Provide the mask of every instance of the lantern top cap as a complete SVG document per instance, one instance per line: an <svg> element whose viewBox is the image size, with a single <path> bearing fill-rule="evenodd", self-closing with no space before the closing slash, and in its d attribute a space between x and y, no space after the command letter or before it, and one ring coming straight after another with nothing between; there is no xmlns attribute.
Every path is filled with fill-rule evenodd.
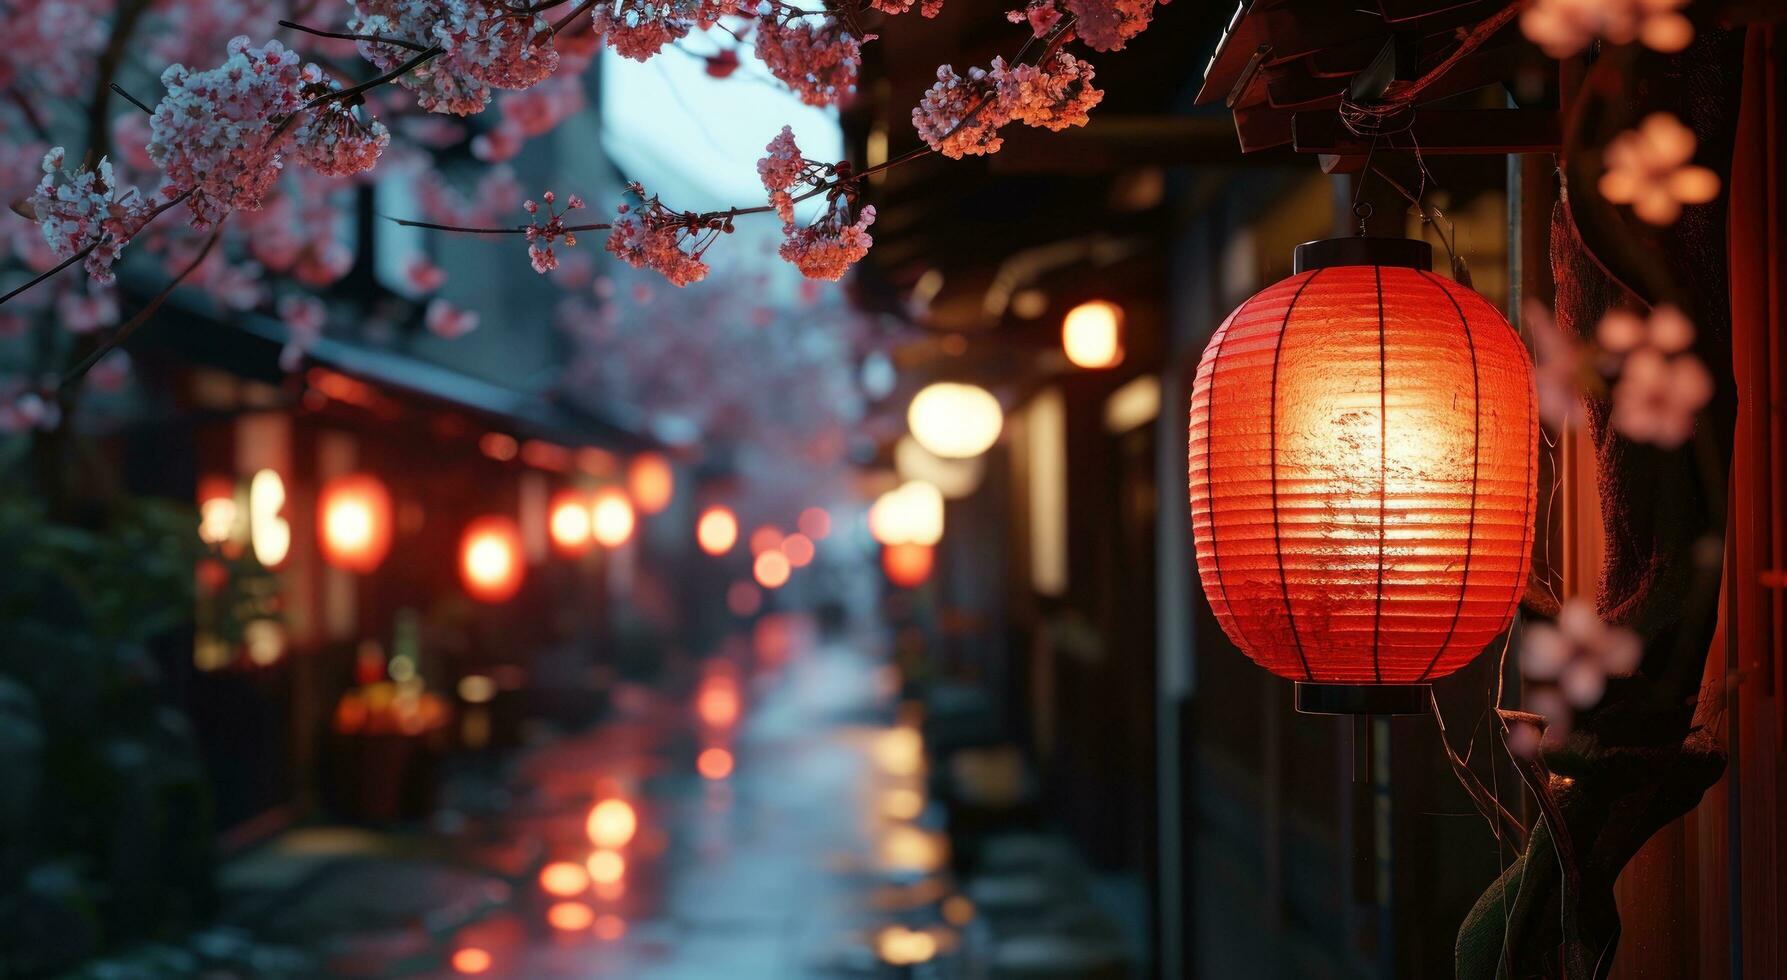
<svg viewBox="0 0 1787 980"><path fill-rule="evenodd" d="M1297 246L1294 255L1294 272L1299 273L1315 269L1339 266L1384 266L1432 269L1432 248L1427 242L1413 239L1373 237L1346 237L1310 241Z"/></svg>

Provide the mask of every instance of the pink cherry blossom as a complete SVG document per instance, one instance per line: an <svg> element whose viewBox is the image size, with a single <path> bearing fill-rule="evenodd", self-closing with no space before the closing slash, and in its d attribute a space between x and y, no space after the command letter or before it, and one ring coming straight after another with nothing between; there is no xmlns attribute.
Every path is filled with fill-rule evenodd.
<svg viewBox="0 0 1787 980"><path fill-rule="evenodd" d="M0 433L21 433L37 429L48 430L56 428L61 418L60 407L50 387L32 388L17 379L0 380Z"/></svg>
<svg viewBox="0 0 1787 980"><path fill-rule="evenodd" d="M114 289L90 286L77 286L58 293L55 304L56 315L63 329L75 334L85 334L115 325L121 317L118 302Z"/></svg>
<svg viewBox="0 0 1787 980"><path fill-rule="evenodd" d="M996 132L1005 121L992 98L995 84L983 69L970 68L967 77L959 76L949 64L937 68L937 82L926 91L920 103L912 112L912 121L919 136L931 149L951 159L997 152L1004 143Z"/></svg>
<svg viewBox="0 0 1787 980"><path fill-rule="evenodd" d="M671 211L654 195L647 197L639 184L633 183L628 190L642 200L638 206L620 205L605 244L605 250L635 268L649 268L661 274L674 285L682 286L705 279L709 267L701 260L705 248L727 227L719 219L709 222L698 222L695 216Z"/></svg>
<svg viewBox="0 0 1787 980"><path fill-rule="evenodd" d="M425 325L430 332L445 339L456 339L467 334L476 329L479 324L479 314L474 311L459 309L443 299L436 298L430 301L425 314Z"/></svg>
<svg viewBox="0 0 1787 980"><path fill-rule="evenodd" d="M0 47L0 90L11 89L28 79L29 89L67 98L83 94L90 83L89 68L109 37L106 22L112 4L95 0L12 0L0 5L0 36L6 40Z"/></svg>
<svg viewBox="0 0 1787 980"><path fill-rule="evenodd" d="M45 155L42 165L44 177L26 204L35 215L44 241L57 256L65 258L91 246L83 265L93 281L106 285L114 280L112 266L123 249L151 218L154 206L134 187L119 187L110 161L102 157L95 169L69 174L61 170L66 152L58 146Z"/></svg>
<svg viewBox="0 0 1787 980"><path fill-rule="evenodd" d="M1065 10L1076 18L1074 30L1088 47L1098 51L1115 51L1124 47L1129 40L1148 26L1157 0L1061 0Z"/></svg>
<svg viewBox="0 0 1787 980"><path fill-rule="evenodd" d="M318 172L331 177L341 177L372 170L390 141L390 132L376 119L362 116L362 110L339 101L332 101L310 111L298 126L294 139L297 158ZM341 90L341 84L331 79L305 85L302 93L308 101Z"/></svg>
<svg viewBox="0 0 1787 980"><path fill-rule="evenodd" d="M937 80L911 114L918 135L934 150L950 158L995 153L1003 144L997 130L1011 121L1056 131L1089 122L1088 111L1102 100L1103 92L1092 86L1093 68L1086 62L1059 51L1040 64L1008 66L1002 58L995 58L987 71L972 67L965 79L947 65L938 68Z"/></svg>
<svg viewBox="0 0 1787 980"><path fill-rule="evenodd" d="M1520 15L1521 32L1549 56L1561 59L1577 55L1598 37L1616 45L1638 40L1647 47L1662 52L1675 52L1684 49L1694 36L1692 24L1679 11L1689 0L1534 0Z"/></svg>
<svg viewBox="0 0 1787 980"><path fill-rule="evenodd" d="M1597 186L1603 197L1612 203L1630 205L1635 215L1651 225L1666 226L1677 220L1684 205L1709 203L1718 197L1721 184L1717 174L1708 168L1691 164L1698 142L1693 132L1667 111L1647 115L1638 128L1621 133L1608 143L1603 155L1606 168Z"/></svg>
<svg viewBox="0 0 1787 980"><path fill-rule="evenodd" d="M279 176L291 132L278 133L276 121L302 109L301 83L321 81L316 68L300 69L298 56L273 40L256 49L246 36L230 40L227 60L218 68L196 72L177 64L165 70L161 78L167 93L156 107L151 120L150 155L177 192L191 192L187 202L195 228L209 228L233 210L257 210Z"/></svg>
<svg viewBox="0 0 1787 980"><path fill-rule="evenodd" d="M865 206L861 210L855 222L847 224L836 217L842 209L827 213L826 218L806 228L791 230L778 251L781 256L798 267L803 275L811 279L839 280L852 265L866 255L874 240L865 230L876 219L875 207Z"/></svg>
<svg viewBox="0 0 1787 980"><path fill-rule="evenodd" d="M1629 439L1674 449L1692 435L1696 414L1714 394L1711 374L1690 350L1695 336L1694 324L1677 308L1661 303L1643 318L1628 310L1614 310L1605 315L1597 327L1597 339L1604 350L1621 357L1615 364L1617 376L1612 392L1613 408L1610 424Z"/></svg>
<svg viewBox="0 0 1787 980"><path fill-rule="evenodd" d="M411 256L404 266L404 277L406 283L415 294L424 295L437 291L446 283L447 275L445 271L430 261L427 257L418 254Z"/></svg>
<svg viewBox="0 0 1787 980"><path fill-rule="evenodd" d="M119 348L109 352L93 365L85 377L86 383L98 391L114 393L123 390L131 376L131 358L126 350Z"/></svg>
<svg viewBox="0 0 1787 980"><path fill-rule="evenodd" d="M555 207L556 195L548 190L542 195L546 219L543 224L540 219L541 206L532 200L526 201L523 206L530 216L530 223L525 232L530 261L535 271L543 274L558 268L558 261L553 246L561 240L568 247L576 245L575 233L567 230L563 219L566 214L584 208L584 201L576 195L571 195L562 211Z"/></svg>
<svg viewBox="0 0 1787 980"><path fill-rule="evenodd" d="M1523 675L1532 682L1555 685L1565 701L1576 710L1586 710L1599 702L1607 677L1627 677L1639 668L1643 651L1641 638L1631 629L1604 623L1588 600L1575 596L1564 603L1555 624L1533 623L1523 629L1520 663Z"/></svg>
<svg viewBox="0 0 1787 980"><path fill-rule="evenodd" d="M862 59L861 44L873 36L858 38L836 19L828 17L816 25L802 19L784 23L770 15L759 19L755 52L767 69L809 105L826 106L838 104L854 94Z"/></svg>
<svg viewBox="0 0 1787 980"><path fill-rule="evenodd" d="M1007 12L1007 21L1016 24L1028 24L1034 37L1042 38L1055 28L1062 16L1060 8L1053 0L1032 0L1023 8Z"/></svg>
<svg viewBox="0 0 1787 980"><path fill-rule="evenodd" d="M510 160L519 153L525 141L525 136L517 126L506 122L478 135L471 141L471 151L473 156L482 161L494 163Z"/></svg>
<svg viewBox="0 0 1787 980"><path fill-rule="evenodd" d="M1535 377L1540 417L1548 424L1559 429L1580 423L1584 419L1583 397L1586 380L1599 381L1593 374L1592 363L1577 344L1564 334L1557 324L1551 310L1538 301L1528 298L1522 306L1522 322L1530 331L1536 352Z"/></svg>

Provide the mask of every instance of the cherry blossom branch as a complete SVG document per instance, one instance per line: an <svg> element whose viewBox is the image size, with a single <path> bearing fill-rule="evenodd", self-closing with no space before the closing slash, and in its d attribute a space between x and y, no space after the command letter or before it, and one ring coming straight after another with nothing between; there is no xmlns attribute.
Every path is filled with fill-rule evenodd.
<svg viewBox="0 0 1787 980"><path fill-rule="evenodd" d="M4 305L8 301L49 279L71 266L85 259L103 240L103 237L92 242L72 254L56 265L34 277L30 280L0 296L0 305ZM154 209L143 223L144 227L162 213L185 201L192 192L188 190Z"/></svg>
<svg viewBox="0 0 1787 980"><path fill-rule="evenodd" d="M153 115L153 110L148 106L115 82L109 84L109 89L123 98L146 114Z"/></svg>
<svg viewBox="0 0 1787 980"><path fill-rule="evenodd" d="M7 92L8 98L20 111L29 126L39 138L48 141L51 136L41 116L37 111L16 87L8 87Z"/></svg>
<svg viewBox="0 0 1787 980"><path fill-rule="evenodd" d="M192 261L163 288L147 305L113 333L109 338L69 371L62 379L61 386L66 387L78 380L108 354L123 344L141 324L145 322L158 310L175 288L204 262L221 235L221 228L211 234Z"/></svg>
<svg viewBox="0 0 1787 980"><path fill-rule="evenodd" d="M282 19L277 22L279 26L305 34L319 37L346 40L376 42L419 52L428 50L427 46L411 41L399 38L381 35L364 35L345 32L335 32L312 27Z"/></svg>
<svg viewBox="0 0 1787 980"><path fill-rule="evenodd" d="M1467 760L1459 756L1450 744L1444 719L1436 697L1429 691L1429 707L1439 732L1443 749L1455 776L1490 825L1492 831L1498 839L1506 837L1512 840L1516 851L1524 850L1526 843L1526 830L1519 820L1501 804L1495 794L1485 787L1476 773L1469 769Z"/></svg>

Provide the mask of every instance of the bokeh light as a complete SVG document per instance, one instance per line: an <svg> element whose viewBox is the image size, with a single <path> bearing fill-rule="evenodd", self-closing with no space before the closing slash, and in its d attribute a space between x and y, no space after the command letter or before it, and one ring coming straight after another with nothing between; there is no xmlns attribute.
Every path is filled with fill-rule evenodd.
<svg viewBox="0 0 1787 980"><path fill-rule="evenodd" d="M450 965L456 973L464 975L480 975L488 972L492 965L491 953L481 948L473 947L464 947L455 951L450 958Z"/></svg>
<svg viewBox="0 0 1787 980"><path fill-rule="evenodd" d="M930 545L907 542L884 546L882 555L883 570L890 583L899 588L912 589L923 585L929 578L935 563L934 547Z"/></svg>
<svg viewBox="0 0 1787 980"><path fill-rule="evenodd" d="M633 505L624 492L616 488L607 488L598 492L591 506L592 533L596 541L604 547L615 548L625 544L632 535L635 525L635 514Z"/></svg>
<svg viewBox="0 0 1787 980"><path fill-rule="evenodd" d="M586 869L578 863L566 861L556 861L543 866L539 875L539 882L542 890L551 895L563 898L570 898L581 894L589 889L590 879Z"/></svg>
<svg viewBox="0 0 1787 980"><path fill-rule="evenodd" d="M595 918L594 912L586 903L566 901L556 903L549 907L547 914L548 923L555 929L566 932L582 931L590 928Z"/></svg>
<svg viewBox="0 0 1787 980"><path fill-rule="evenodd" d="M758 555L753 564L753 574L758 584L766 589L776 589L787 583L791 574L791 566L787 557L778 550L765 551Z"/></svg>
<svg viewBox="0 0 1787 980"><path fill-rule="evenodd" d="M584 497L575 491L565 490L555 496L549 511L548 531L554 545L562 554L573 555L586 551L593 543L591 514Z"/></svg>
<svg viewBox="0 0 1787 980"><path fill-rule="evenodd" d="M883 493L870 508L868 519L871 535L883 545L910 543L934 545L941 539L944 527L944 502L941 492L931 484L915 480Z"/></svg>
<svg viewBox="0 0 1787 980"><path fill-rule="evenodd" d="M1120 365L1124 358L1123 335L1123 312L1120 306L1102 300L1094 300L1076 305L1064 316L1062 327L1063 348L1069 360L1079 367L1090 369L1106 369Z"/></svg>
<svg viewBox="0 0 1787 980"><path fill-rule="evenodd" d="M586 822L587 838L598 848L616 849L624 846L632 840L638 830L638 818L634 806L626 800L618 798L609 798L599 802L591 809Z"/></svg>
<svg viewBox="0 0 1787 980"><path fill-rule="evenodd" d="M674 496L675 480L674 471L669 461L661 453L647 452L633 458L628 467L627 474L628 491L639 512L648 515L660 513L668 507Z"/></svg>
<svg viewBox="0 0 1787 980"><path fill-rule="evenodd" d="M317 510L319 546L325 560L338 567L361 574L371 573L381 564L389 552L392 532L392 508L389 494L383 482L369 474L352 474L329 480L319 493Z"/></svg>
<svg viewBox="0 0 1787 980"><path fill-rule="evenodd" d="M739 530L736 518L732 511L724 506L714 505L703 511L698 520L696 531L698 544L705 553L715 556L724 555L732 549L737 541Z"/></svg>
<svg viewBox="0 0 1787 980"><path fill-rule="evenodd" d="M613 885L623 880L626 874L627 862L621 854L613 850L600 849L593 852L586 862L586 868L592 881L599 885Z"/></svg>
<svg viewBox="0 0 1787 980"><path fill-rule="evenodd" d="M521 535L514 520L501 516L486 516L474 520L467 527L462 538L460 553L461 577L467 591L473 598L490 603L503 602L514 596L521 586L524 576Z"/></svg>
<svg viewBox="0 0 1787 980"><path fill-rule="evenodd" d="M936 486L945 498L958 499L971 495L980 485L985 471L985 457L966 459L944 459L929 452L908 434L900 438L894 447L894 464L901 481L921 481Z"/></svg>
<svg viewBox="0 0 1787 980"><path fill-rule="evenodd" d="M882 929L876 939L877 954L886 963L897 966L908 966L927 962L936 955L938 945L935 937L923 930L914 930L898 924Z"/></svg>
<svg viewBox="0 0 1787 980"><path fill-rule="evenodd" d="M735 761L733 753L723 747L710 747L703 750L697 757L697 771L706 779L716 781L725 779L733 772Z"/></svg>
<svg viewBox="0 0 1787 980"><path fill-rule="evenodd" d="M759 555L767 551L778 550L782 543L784 536L780 529L772 525L763 525L755 529L752 533L749 540L749 546L753 555Z"/></svg>
<svg viewBox="0 0 1787 980"><path fill-rule="evenodd" d="M607 913L597 917L593 927L593 931L597 938L606 941L615 941L624 937L626 932L626 921L617 914Z"/></svg>
<svg viewBox="0 0 1787 980"><path fill-rule="evenodd" d="M822 507L815 506L804 509L797 519L797 528L804 534L816 542L824 539L830 534L832 522L830 513Z"/></svg>
<svg viewBox="0 0 1787 980"><path fill-rule="evenodd" d="M793 568L804 568L813 561L816 552L812 539L802 533L797 533L786 536L783 541L781 547L782 552Z"/></svg>
<svg viewBox="0 0 1787 980"><path fill-rule="evenodd" d="M955 459L980 456L996 442L1003 426L1003 413L997 399L988 391L975 385L950 382L937 382L919 391L910 404L907 416L911 433L925 449L940 457Z"/></svg>
<svg viewBox="0 0 1787 980"><path fill-rule="evenodd" d="M762 608L762 592L755 584L745 581L736 581L728 588L727 597L728 608L735 616L746 617L754 615Z"/></svg>

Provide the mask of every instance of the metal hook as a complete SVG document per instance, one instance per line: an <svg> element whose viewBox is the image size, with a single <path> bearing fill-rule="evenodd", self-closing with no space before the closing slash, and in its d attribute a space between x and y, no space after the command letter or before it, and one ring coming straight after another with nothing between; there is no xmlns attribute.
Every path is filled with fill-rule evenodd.
<svg viewBox="0 0 1787 980"><path fill-rule="evenodd" d="M1373 207L1367 202L1357 202L1353 207L1353 212L1358 221L1358 237L1366 237L1367 233L1366 224L1373 213Z"/></svg>

